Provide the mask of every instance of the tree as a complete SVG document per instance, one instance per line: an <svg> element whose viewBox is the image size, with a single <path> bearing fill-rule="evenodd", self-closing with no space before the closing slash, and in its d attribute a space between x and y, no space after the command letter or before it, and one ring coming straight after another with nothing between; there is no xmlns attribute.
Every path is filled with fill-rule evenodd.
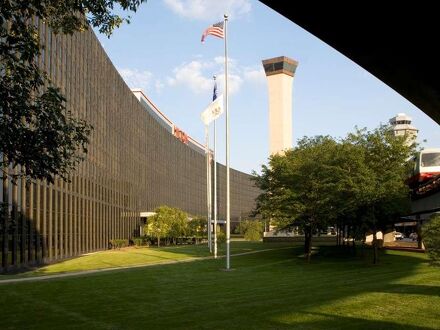
<svg viewBox="0 0 440 330"><path fill-rule="evenodd" d="M395 136L393 132L389 126L383 125L374 130L358 129L353 133L349 134L345 141L359 148L366 170L364 174L368 179L363 181L362 185L358 191L358 209L362 209L364 215L361 219L365 228L369 228L373 232L374 264L378 259L378 245L376 232L380 230L385 231L388 226L402 215L408 212L410 208L409 190L405 183L411 164L409 160L415 151L416 144L410 145L406 143L406 136Z"/></svg>
<svg viewBox="0 0 440 330"><path fill-rule="evenodd" d="M172 238L175 244L177 238L185 236L188 230L188 215L183 211L177 208L166 206L161 206L155 209L155 215L148 218L148 221L146 230L147 234L157 239L157 244L159 248L161 238Z"/></svg>
<svg viewBox="0 0 440 330"><path fill-rule="evenodd" d="M304 253L310 261L312 237L313 233L337 222L339 228L350 228L352 236L364 238L367 230L372 230L374 234L374 262L377 262L377 241L375 232L384 228L409 210L409 191L404 182L410 165L408 161L414 150L414 145L406 145L404 137L396 137L388 126L381 126L373 131L357 130L338 142L330 137L319 136L311 138L305 137L299 141L297 147L287 151L282 155L274 155L270 157L269 166L263 166L261 175L255 174L256 185L263 191L257 199L257 212L267 219L278 228L289 226L300 226L305 235Z"/></svg>
<svg viewBox="0 0 440 330"><path fill-rule="evenodd" d="M162 206L155 209L156 214L148 218L146 228L147 235L148 235L157 239L157 246L160 247L160 242L161 238L167 237L169 234L170 226L171 222L170 219L173 215L175 211L171 208L166 206Z"/></svg>
<svg viewBox="0 0 440 330"><path fill-rule="evenodd" d="M189 235L194 236L196 240L196 243L202 238L206 236L207 232L207 222L206 218L201 217L197 217L190 220L188 226L188 231Z"/></svg>
<svg viewBox="0 0 440 330"><path fill-rule="evenodd" d="M317 230L325 227L335 219L338 209L334 207L334 194L336 183L335 170L335 161L333 156L336 152L337 144L335 140L327 136L319 136L312 138L304 138L299 141L296 148L286 151L284 155L271 155L268 167L263 165L262 175L256 175L256 184L264 192L257 198L257 211L264 216L270 218L272 223L279 228L295 225L301 227L305 235L304 251L308 261L310 261L312 244L312 234Z"/></svg>
<svg viewBox="0 0 440 330"><path fill-rule="evenodd" d="M440 215L437 214L431 217L430 221L422 226L422 234L423 240L426 246L427 251L432 263L436 264L440 264Z"/></svg>
<svg viewBox="0 0 440 330"><path fill-rule="evenodd" d="M181 210L177 208L170 208L170 212L169 210L168 215L169 216L168 221L170 222L169 229L169 233L170 239L171 237L176 245L176 241L179 237L183 237L187 235L188 229L188 214Z"/></svg>
<svg viewBox="0 0 440 330"><path fill-rule="evenodd" d="M56 175L66 180L69 171L81 161L86 153L92 127L83 120L75 118L66 109L65 104L66 100L58 88L53 86L46 72L38 66L37 59L42 49L36 25L37 20L44 22L54 33L70 34L88 29L88 26L98 27L100 32L110 36L113 30L128 19L114 14L114 6L118 6L123 10L135 11L144 0L117 0L113 1L95 0L82 0L78 1L58 0L43 1L31 0L19 0L15 1L2 1L0 8L0 152L0 165L6 174L12 176L25 176L35 179L45 179L49 182L53 182ZM7 169L11 165L15 168L12 174Z"/></svg>

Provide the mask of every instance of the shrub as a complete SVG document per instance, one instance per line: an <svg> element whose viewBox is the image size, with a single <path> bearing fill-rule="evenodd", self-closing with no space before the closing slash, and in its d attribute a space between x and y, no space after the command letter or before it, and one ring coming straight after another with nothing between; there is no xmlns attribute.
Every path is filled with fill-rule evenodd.
<svg viewBox="0 0 440 330"><path fill-rule="evenodd" d="M427 250L428 255L432 262L436 264L440 265L440 215L436 215L431 218L429 222L423 225L422 230L422 237Z"/></svg>
<svg viewBox="0 0 440 330"><path fill-rule="evenodd" d="M119 249L123 247L127 247L129 245L129 241L126 239L112 239L114 240L110 240L110 244L112 249Z"/></svg>
<svg viewBox="0 0 440 330"><path fill-rule="evenodd" d="M225 243L226 241L226 235L224 231L222 231L220 226L218 224L217 226L217 243L220 244Z"/></svg>
<svg viewBox="0 0 440 330"><path fill-rule="evenodd" d="M132 239L134 245L138 247L141 246L149 246L150 242L148 238L149 237L144 236L142 237L136 237Z"/></svg>
<svg viewBox="0 0 440 330"><path fill-rule="evenodd" d="M245 240L252 241L259 241L263 236L264 227L262 222L257 220L245 220L240 223L240 231L244 236Z"/></svg>

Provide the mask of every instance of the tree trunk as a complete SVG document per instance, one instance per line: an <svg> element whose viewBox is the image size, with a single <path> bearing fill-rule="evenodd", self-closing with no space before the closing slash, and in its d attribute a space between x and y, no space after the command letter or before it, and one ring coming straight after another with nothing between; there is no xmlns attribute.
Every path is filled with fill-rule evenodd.
<svg viewBox="0 0 440 330"><path fill-rule="evenodd" d="M375 229L373 233L373 239L372 243L373 245L373 264L377 264L378 260L378 251L376 229Z"/></svg>
<svg viewBox="0 0 440 330"><path fill-rule="evenodd" d="M352 247L353 255L356 256L356 246L354 236L352 242Z"/></svg>
<svg viewBox="0 0 440 330"><path fill-rule="evenodd" d="M305 239L304 244L304 254L307 254L308 253L310 241L308 237L308 231L305 227L304 232Z"/></svg>
<svg viewBox="0 0 440 330"><path fill-rule="evenodd" d="M345 223L343 223L342 228L342 245L345 246L346 246L346 239L345 241L346 235L346 228Z"/></svg>
<svg viewBox="0 0 440 330"><path fill-rule="evenodd" d="M418 248L420 249L424 249L422 238L422 232L421 228L420 215L418 220L416 228L417 238Z"/></svg>
<svg viewBox="0 0 440 330"><path fill-rule="evenodd" d="M311 260L312 246L312 235L310 232L309 239L308 248L307 257L307 261L309 264Z"/></svg>
<svg viewBox="0 0 440 330"><path fill-rule="evenodd" d="M311 259L312 243L312 228L310 227L306 227L305 230L305 247L304 245L305 251L303 252L305 252L307 260L307 261L309 264Z"/></svg>
<svg viewBox="0 0 440 330"><path fill-rule="evenodd" d="M160 247L160 237L158 237L157 240L157 247Z"/></svg>
<svg viewBox="0 0 440 330"><path fill-rule="evenodd" d="M339 227L337 227L336 230L336 245L339 246Z"/></svg>
<svg viewBox="0 0 440 330"><path fill-rule="evenodd" d="M375 208L374 203L372 207L373 225L373 242L372 240L373 248L373 264L377 264L378 262L378 250L377 233L377 229L375 213Z"/></svg>

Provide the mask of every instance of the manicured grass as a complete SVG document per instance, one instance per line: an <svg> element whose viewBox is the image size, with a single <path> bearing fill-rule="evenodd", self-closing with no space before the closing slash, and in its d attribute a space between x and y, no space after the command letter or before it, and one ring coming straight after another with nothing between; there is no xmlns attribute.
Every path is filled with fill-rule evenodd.
<svg viewBox="0 0 440 330"><path fill-rule="evenodd" d="M235 270L229 272L221 271L224 266L224 259L214 260L202 260L179 264L163 265L37 282L0 285L1 327L7 329L21 328L148 329L288 329L440 329L440 269L430 266L424 254L395 251L387 251L381 258L380 265L372 266L370 258L365 259L345 256L337 247L322 247L309 265L300 257L301 246L290 249L281 249L234 257L230 263ZM260 243L263 249L272 245Z"/></svg>
<svg viewBox="0 0 440 330"><path fill-rule="evenodd" d="M207 245L184 245L182 246L175 246L158 248L154 247L149 248L145 247L134 247L98 252L67 260L30 271L13 275L0 275L0 280L5 279L38 276L51 275L61 273L75 272L98 269L125 267L164 263L202 257L206 257L210 255ZM265 245L257 242L236 241L231 244L231 253L240 253L253 251L269 247ZM271 244L269 248L275 248L289 245L283 243ZM219 257L225 253L224 246L220 244L218 253Z"/></svg>

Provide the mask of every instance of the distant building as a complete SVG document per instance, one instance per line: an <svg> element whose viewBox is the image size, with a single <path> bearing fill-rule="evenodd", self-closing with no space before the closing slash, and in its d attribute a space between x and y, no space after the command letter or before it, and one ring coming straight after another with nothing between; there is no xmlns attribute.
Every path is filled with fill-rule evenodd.
<svg viewBox="0 0 440 330"><path fill-rule="evenodd" d="M406 135L407 137L407 142L408 144L412 144L416 140L418 133L418 129L411 125L412 119L412 118L407 115L403 113L399 113L394 117L389 120L389 122L393 129L395 135L398 136L402 136Z"/></svg>

